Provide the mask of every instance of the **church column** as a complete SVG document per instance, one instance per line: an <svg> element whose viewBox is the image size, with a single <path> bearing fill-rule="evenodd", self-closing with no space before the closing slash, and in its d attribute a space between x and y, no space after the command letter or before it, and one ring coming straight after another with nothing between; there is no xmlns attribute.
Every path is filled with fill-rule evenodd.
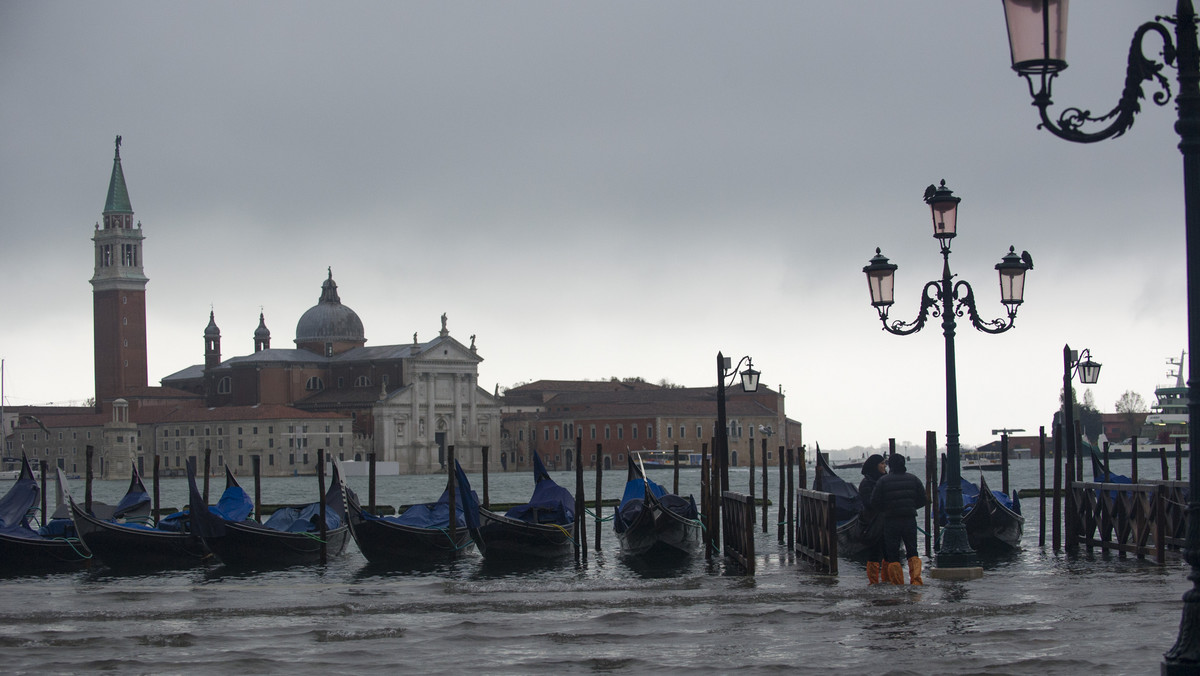
<svg viewBox="0 0 1200 676"><path fill-rule="evenodd" d="M436 394L436 376L432 373L426 373L422 376L426 383L426 438L424 447L422 472L431 472L438 468L437 458L438 450L436 441L437 425L435 404Z"/></svg>

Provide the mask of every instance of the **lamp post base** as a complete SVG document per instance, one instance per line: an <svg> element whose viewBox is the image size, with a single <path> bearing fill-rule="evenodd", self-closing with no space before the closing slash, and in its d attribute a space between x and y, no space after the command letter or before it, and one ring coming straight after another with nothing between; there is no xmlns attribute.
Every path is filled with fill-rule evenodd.
<svg viewBox="0 0 1200 676"><path fill-rule="evenodd" d="M956 581L968 581L982 578L983 574L983 568L978 566L968 566L966 567L933 567L927 571L929 577L933 579Z"/></svg>

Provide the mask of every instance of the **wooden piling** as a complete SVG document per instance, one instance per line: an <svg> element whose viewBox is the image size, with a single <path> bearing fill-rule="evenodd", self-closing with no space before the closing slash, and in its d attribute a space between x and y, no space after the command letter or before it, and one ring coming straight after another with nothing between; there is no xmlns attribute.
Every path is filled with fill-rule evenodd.
<svg viewBox="0 0 1200 676"><path fill-rule="evenodd" d="M255 520L261 523L261 478L260 474L261 470L261 456L257 455L252 455L252 469L255 487L254 492L254 508ZM318 455L318 465L320 465L320 458Z"/></svg>
<svg viewBox="0 0 1200 676"><path fill-rule="evenodd" d="M488 464L490 447L484 444L481 448L482 465L483 507L490 510L489 483L489 471Z"/></svg>
<svg viewBox="0 0 1200 676"><path fill-rule="evenodd" d="M1138 457L1138 439L1136 434L1132 437L1131 452L1131 478L1133 484L1139 484Z"/></svg>
<svg viewBox="0 0 1200 676"><path fill-rule="evenodd" d="M710 465L711 474L709 484L710 491L709 504L710 513L712 549L715 555L721 553L722 549L721 545L723 536L722 525L721 496L723 492L723 479L722 470L725 460L719 451L720 445L714 440Z"/></svg>
<svg viewBox="0 0 1200 676"><path fill-rule="evenodd" d="M1046 442L1045 427L1040 425L1039 430L1039 547L1045 547L1045 541L1046 489L1045 475L1046 467Z"/></svg>
<svg viewBox="0 0 1200 676"><path fill-rule="evenodd" d="M751 526L757 520L756 512L753 508L753 501L755 497L755 458L754 439L751 437L748 442L749 452L749 496L751 500L750 519L751 517ZM751 527L751 533L754 529Z"/></svg>
<svg viewBox="0 0 1200 676"><path fill-rule="evenodd" d="M1010 491L1009 476L1009 438L1007 432L1001 434L1000 462L1001 460L1001 477L1002 491L1005 495L1009 495Z"/></svg>
<svg viewBox="0 0 1200 676"><path fill-rule="evenodd" d="M1110 446L1108 441L1105 441L1103 448L1102 455L1103 462L1105 469L1111 473L1110 454ZM1105 477L1102 481L1109 482L1110 477Z"/></svg>
<svg viewBox="0 0 1200 676"><path fill-rule="evenodd" d="M1161 477L1163 481L1169 480L1169 467L1165 447L1160 447L1159 450L1161 469Z"/></svg>
<svg viewBox="0 0 1200 676"><path fill-rule="evenodd" d="M153 456L152 470L153 474L152 480L153 500L153 523L156 528L161 517L160 490L160 457L156 452Z"/></svg>
<svg viewBox="0 0 1200 676"><path fill-rule="evenodd" d="M788 466L787 477L787 547L789 551L794 550L794 536L795 532L794 521L794 503L795 497L794 476L794 449L787 449L787 462Z"/></svg>
<svg viewBox="0 0 1200 676"><path fill-rule="evenodd" d="M1061 546L1061 524L1062 520L1061 499L1061 485L1063 469L1063 449L1064 445L1063 426L1059 425L1055 428L1053 458L1054 462L1052 496L1052 548L1057 552Z"/></svg>
<svg viewBox="0 0 1200 676"><path fill-rule="evenodd" d="M677 495L679 494L680 462L679 445L674 443L673 450L673 493Z"/></svg>
<svg viewBox="0 0 1200 676"><path fill-rule="evenodd" d="M85 451L85 510L88 514L92 514L92 495L93 473L94 447L91 445L87 445Z"/></svg>
<svg viewBox="0 0 1200 676"><path fill-rule="evenodd" d="M703 535L705 554L706 559L712 559L711 536L710 532L711 526L709 510L710 494L710 487L708 447L708 443L702 443L701 466L701 516L705 529Z"/></svg>
<svg viewBox="0 0 1200 676"><path fill-rule="evenodd" d="M1181 481L1182 467L1182 440L1177 438L1175 441L1175 472L1177 481Z"/></svg>
<svg viewBox="0 0 1200 676"><path fill-rule="evenodd" d="M447 484L449 511L448 533L451 544L457 542L457 479L455 469L455 445L451 444L447 446L447 460L446 464L447 476Z"/></svg>
<svg viewBox="0 0 1200 676"><path fill-rule="evenodd" d="M582 550L586 549L586 536L583 530L585 523L585 510L586 504L583 494L584 483L583 476L582 441L581 431L576 437L574 464L575 470L575 515L576 535L574 545L575 556L578 562L584 554Z"/></svg>
<svg viewBox="0 0 1200 676"><path fill-rule="evenodd" d="M210 478L211 468L211 448L206 447L204 453L204 466L203 489L202 495L205 505L210 504L209 497Z"/></svg>
<svg viewBox="0 0 1200 676"><path fill-rule="evenodd" d="M325 492L325 454L324 449L320 448L317 451L318 504L319 508L319 543L320 561L321 565L325 565L327 561L327 532Z"/></svg>
<svg viewBox="0 0 1200 676"><path fill-rule="evenodd" d="M41 510L41 520L43 525L49 521L50 515L48 511L47 477L48 473L48 462L43 458L39 463L40 474Z"/></svg>
<svg viewBox="0 0 1200 676"><path fill-rule="evenodd" d="M594 547L596 551L601 551L601 535L602 529L600 525L602 517L602 475L603 477L601 457L602 459L602 445L597 443L597 455L598 461L596 466L595 485L595 516L596 520L595 529L595 538Z"/></svg>
<svg viewBox="0 0 1200 676"><path fill-rule="evenodd" d="M374 486L376 486L376 454L372 453L367 453L367 512L373 514L377 512L374 509ZM450 484L454 483L454 478L450 478ZM450 508L450 514L454 513L454 508ZM449 503L454 505L454 502Z"/></svg>
<svg viewBox="0 0 1200 676"><path fill-rule="evenodd" d="M769 517L768 506L769 502L768 495L768 454L767 447L768 439L764 437L762 440L762 512L761 524L763 533L768 533L768 521Z"/></svg>
<svg viewBox="0 0 1200 676"><path fill-rule="evenodd" d="M777 531L778 544L783 544L785 540L786 506L786 493L787 479L785 474L786 470L786 455L784 446L780 446L778 455L779 473L779 501Z"/></svg>
<svg viewBox="0 0 1200 676"><path fill-rule="evenodd" d="M1074 449L1068 449L1067 465L1064 478L1064 510L1066 517L1064 525L1064 547L1066 551L1073 552L1077 550L1078 544L1077 531L1076 527L1078 523L1077 513L1072 485L1081 473L1077 473L1077 463L1081 462L1081 439L1080 435L1081 427L1077 420L1072 431L1074 435Z"/></svg>

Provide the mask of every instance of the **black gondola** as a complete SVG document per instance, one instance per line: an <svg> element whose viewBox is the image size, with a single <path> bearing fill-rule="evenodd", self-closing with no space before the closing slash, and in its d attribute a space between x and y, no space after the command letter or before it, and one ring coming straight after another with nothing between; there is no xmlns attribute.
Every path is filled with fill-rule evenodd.
<svg viewBox="0 0 1200 676"><path fill-rule="evenodd" d="M481 554L488 560L522 562L557 559L573 551L575 528L574 498L568 490L556 484L550 477L537 453L533 452L535 488L529 502L512 508L503 515L480 507L464 473L456 461L455 471L462 497L467 526Z"/></svg>
<svg viewBox="0 0 1200 676"><path fill-rule="evenodd" d="M1015 493L1010 497L999 491L990 490L981 473L979 486L960 476L963 502L961 521L967 533L968 542L972 549L982 553L1005 553L1017 548L1022 535L1025 519L1020 513L1020 503ZM945 457L943 463L939 488L939 522L944 526L947 521L944 511L946 500L947 485L945 477Z"/></svg>
<svg viewBox="0 0 1200 676"><path fill-rule="evenodd" d="M100 562L115 570L143 570L185 568L199 564L212 557L204 544L188 527L188 512L181 512L165 517L155 525L149 515L150 502L143 481L134 467L129 490L110 520L89 512L75 501L66 489L64 477L59 469L59 480L69 504L73 521L80 537ZM252 508L252 504L226 467L226 490L218 506L225 513L244 518ZM135 499L141 507L136 511L126 510L122 506Z"/></svg>
<svg viewBox="0 0 1200 676"><path fill-rule="evenodd" d="M469 551L472 541L463 512L462 496L456 496L456 527L452 537L449 527L449 490L445 490L437 502L412 505L398 516L377 516L363 509L355 493L347 488L347 509L349 526L354 539L365 558L373 564L383 565L416 564L446 560L458 557Z"/></svg>
<svg viewBox="0 0 1200 676"><path fill-rule="evenodd" d="M816 465L812 486L812 490L827 493L832 493L835 497L835 518L837 523L838 553L843 556L852 557L862 553L866 547L862 539L859 516L864 507L856 486L847 482L839 477L830 466L826 455L821 453L818 445Z"/></svg>
<svg viewBox="0 0 1200 676"><path fill-rule="evenodd" d="M206 546L222 563L232 567L269 568L321 563L324 548L324 556L336 556L343 553L350 535L345 512L342 484L335 464L329 487L323 496L326 509L326 529L324 543L320 538L320 503L281 508L262 524L256 521L230 519L206 506L196 484L194 464L189 460L188 469L190 518L192 531L200 536Z"/></svg>
<svg viewBox="0 0 1200 676"><path fill-rule="evenodd" d="M688 556L696 551L701 540L701 523L698 519L698 510L692 497L683 498L667 491L664 487L648 479L635 464L631 453L629 462L627 482L613 522L622 553L649 559L678 558Z"/></svg>
<svg viewBox="0 0 1200 676"><path fill-rule="evenodd" d="M37 530L30 525L30 515L38 503L41 491L27 458L23 454L21 470L14 484L0 501L0 570L8 572L43 572L79 569L88 565L93 556L77 535L69 518L49 520Z"/></svg>

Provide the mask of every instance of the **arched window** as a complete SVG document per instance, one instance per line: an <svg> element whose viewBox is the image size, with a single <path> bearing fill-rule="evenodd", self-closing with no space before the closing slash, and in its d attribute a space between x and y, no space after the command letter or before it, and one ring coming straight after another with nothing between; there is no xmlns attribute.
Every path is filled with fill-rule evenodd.
<svg viewBox="0 0 1200 676"><path fill-rule="evenodd" d="M306 390L313 391L319 391L324 389L323 382L320 377L314 376L309 378L306 384Z"/></svg>
<svg viewBox="0 0 1200 676"><path fill-rule="evenodd" d="M218 394L226 395L231 393L232 385L231 377L225 376L218 381L217 390Z"/></svg>
<svg viewBox="0 0 1200 676"><path fill-rule="evenodd" d="M370 377L365 375L360 375L355 379L354 383L354 387L370 387L372 384Z"/></svg>

